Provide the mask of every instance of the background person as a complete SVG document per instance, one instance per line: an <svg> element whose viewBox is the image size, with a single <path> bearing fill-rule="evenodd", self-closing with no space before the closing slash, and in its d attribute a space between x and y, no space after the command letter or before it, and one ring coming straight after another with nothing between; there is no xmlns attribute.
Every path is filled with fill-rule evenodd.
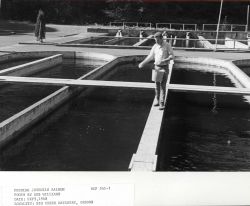
<svg viewBox="0 0 250 206"><path fill-rule="evenodd" d="M173 50L170 44L164 41L163 42L163 37L161 32L157 32L154 36L155 42L149 54L138 66L139 68L143 68L147 63L154 59L154 68L152 72L152 79L155 83L155 101L154 106L159 106L159 110L163 110L164 108L166 88L166 84L169 72L169 63L174 57Z"/></svg>
<svg viewBox="0 0 250 206"><path fill-rule="evenodd" d="M42 9L39 9L39 11L37 17L35 28L35 36L37 39L38 42L39 40L42 44L43 40L44 38L45 40L45 15Z"/></svg>

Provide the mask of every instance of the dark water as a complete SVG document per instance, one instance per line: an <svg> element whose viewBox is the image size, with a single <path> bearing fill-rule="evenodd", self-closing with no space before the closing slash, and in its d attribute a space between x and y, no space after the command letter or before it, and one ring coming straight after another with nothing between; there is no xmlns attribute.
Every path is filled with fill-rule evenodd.
<svg viewBox="0 0 250 206"><path fill-rule="evenodd" d="M239 68L249 76L250 76L250 67L248 66L238 66Z"/></svg>
<svg viewBox="0 0 250 206"><path fill-rule="evenodd" d="M94 90L87 97L82 95L69 102L30 130L18 136L21 141L14 143L3 151L1 156L2 160L0 166L1 170L16 170L20 171L25 170L51 170L56 171L60 170L95 171L127 171L132 154L136 152L152 102L153 92L136 90L118 89L103 89L99 88Z"/></svg>
<svg viewBox="0 0 250 206"><path fill-rule="evenodd" d="M98 44L115 45L131 45L131 46L139 41L139 39L137 38L125 38L127 37L119 38L115 38L114 36L112 37L98 37L96 38L94 37L90 40L89 41L79 40L72 42L67 43L69 44L73 44L71 43L80 44Z"/></svg>
<svg viewBox="0 0 250 206"><path fill-rule="evenodd" d="M230 79L230 76L228 76L225 74L213 72L200 71L188 69L173 69L171 80L171 83L174 84L184 84L195 85L214 86L219 86L230 87L234 87Z"/></svg>
<svg viewBox="0 0 250 206"><path fill-rule="evenodd" d="M168 102L164 117L163 128L161 136L160 146L158 152L159 156L158 171L250 171L250 164L249 160L250 156L250 104L246 103L242 96L189 93L180 93L170 92L168 98ZM185 83L198 84L204 81L204 85L214 85L213 78L214 74L206 74L207 78L206 81L203 79L204 73L194 72L187 75L187 71L179 71L173 75L172 83ZM231 86L229 80L222 76L216 74L216 85L221 86ZM188 78L191 74L196 77L191 82Z"/></svg>
<svg viewBox="0 0 250 206"><path fill-rule="evenodd" d="M2 70L12 67L27 63L38 60L38 58L31 58L33 59L18 60L16 60L8 62L0 63L0 70Z"/></svg>
<svg viewBox="0 0 250 206"><path fill-rule="evenodd" d="M66 43L68 44L102 44L106 41L113 39L109 37L98 37L96 38L94 37L92 38L88 41L83 40L85 39L73 41L71 42Z"/></svg>
<svg viewBox="0 0 250 206"><path fill-rule="evenodd" d="M153 46L155 44L155 40L154 39L150 39L143 44L141 45L144 46Z"/></svg>
<svg viewBox="0 0 250 206"><path fill-rule="evenodd" d="M131 46L137 43L139 40L138 38L123 38L123 39L119 41L116 43L113 44L117 45L126 45Z"/></svg>
<svg viewBox="0 0 250 206"><path fill-rule="evenodd" d="M1 122L12 116L17 113L30 106L36 102L47 96L58 89L59 89L59 87L31 85L23 85L15 84L9 85L5 84L0 86L0 122Z"/></svg>
<svg viewBox="0 0 250 206"><path fill-rule="evenodd" d="M225 74L218 73L214 73L203 71L199 71L188 69L182 69L174 68L172 73L171 82L173 84L191 84L195 85L216 86L221 86L232 87L234 86L231 81L229 76ZM151 78L153 64L147 64L143 69L139 69L138 66L139 62L135 62L133 63L120 65L111 70L115 72L111 75L108 80L117 81L140 82L147 82L152 83Z"/></svg>
<svg viewBox="0 0 250 206"><path fill-rule="evenodd" d="M72 79L76 79L96 68L106 63L107 62L102 61L82 60L64 59L62 64L59 65L40 72L33 75L32 76L44 78L59 78Z"/></svg>
<svg viewBox="0 0 250 206"><path fill-rule="evenodd" d="M145 68L141 69L138 68L138 62L134 62L134 63L120 65L111 70L110 74L111 73L112 73L109 78L110 81L118 81L137 82L152 82L151 79L151 75L153 66L152 64L148 64Z"/></svg>
<svg viewBox="0 0 250 206"><path fill-rule="evenodd" d="M0 88L0 122L8 118L26 108L57 90L61 87L51 86L30 85L10 84L2 84ZM37 77L72 78L76 78L81 76L85 74L92 69L95 68L101 64L101 62L97 62L94 64L90 64L90 62L85 62L81 60L71 61L65 60L61 66L56 66L39 73L32 75Z"/></svg>

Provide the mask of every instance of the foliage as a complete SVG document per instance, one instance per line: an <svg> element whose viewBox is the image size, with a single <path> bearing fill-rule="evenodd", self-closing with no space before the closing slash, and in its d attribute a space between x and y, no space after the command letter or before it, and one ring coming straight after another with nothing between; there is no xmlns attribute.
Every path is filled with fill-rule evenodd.
<svg viewBox="0 0 250 206"><path fill-rule="evenodd" d="M2 4L2 16L7 19L35 21L38 9L43 8L46 14L47 22L65 24L89 24L96 23L105 24L111 21L148 22L155 23L160 22L191 23L217 23L220 3L215 1L158 1L128 0L1 0ZM230 2L225 1L223 6L222 17L228 16L230 23L242 24L246 24L246 14L247 2L234 1Z"/></svg>

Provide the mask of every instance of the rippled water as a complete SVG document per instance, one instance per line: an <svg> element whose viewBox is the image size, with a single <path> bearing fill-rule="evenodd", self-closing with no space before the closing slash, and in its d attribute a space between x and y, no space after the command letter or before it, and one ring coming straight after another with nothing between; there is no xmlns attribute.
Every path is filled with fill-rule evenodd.
<svg viewBox="0 0 250 206"><path fill-rule="evenodd" d="M250 111L250 105L246 102L242 96L226 95L204 94L195 93L191 94L170 92L168 99L168 103L166 112L159 151L159 159L158 170L164 171L250 171ZM213 74L198 72L187 73L187 71L179 71L173 76L172 83L186 83L199 84L200 79L206 85L213 85ZM217 74L216 79L217 86L233 86L227 78ZM195 76L197 81L191 82L188 77L190 75ZM203 77L206 76L206 82Z"/></svg>

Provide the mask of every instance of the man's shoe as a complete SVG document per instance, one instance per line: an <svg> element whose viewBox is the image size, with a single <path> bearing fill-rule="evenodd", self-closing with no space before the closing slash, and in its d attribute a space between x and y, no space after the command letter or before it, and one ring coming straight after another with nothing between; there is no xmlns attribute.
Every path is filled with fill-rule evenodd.
<svg viewBox="0 0 250 206"><path fill-rule="evenodd" d="M165 106L161 104L159 107L159 110L164 110Z"/></svg>
<svg viewBox="0 0 250 206"><path fill-rule="evenodd" d="M160 105L159 104L157 101L155 104L154 102L154 105L155 107Z"/></svg>

